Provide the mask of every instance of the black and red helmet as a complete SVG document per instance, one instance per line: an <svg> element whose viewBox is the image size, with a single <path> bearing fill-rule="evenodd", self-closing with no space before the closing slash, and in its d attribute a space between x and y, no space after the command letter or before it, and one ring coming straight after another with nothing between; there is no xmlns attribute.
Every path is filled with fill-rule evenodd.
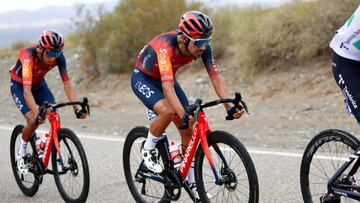
<svg viewBox="0 0 360 203"><path fill-rule="evenodd" d="M199 36L203 38L208 38L211 36L213 29L213 24L209 17L203 13L199 11L189 11L185 13L184 13L181 18L180 20L179 29L187 35L191 37L198 36Z"/></svg>
<svg viewBox="0 0 360 203"><path fill-rule="evenodd" d="M60 52L63 50L64 44L64 40L61 34L55 30L47 29L42 32L40 37L39 40L39 45L43 48L48 51L55 51Z"/></svg>

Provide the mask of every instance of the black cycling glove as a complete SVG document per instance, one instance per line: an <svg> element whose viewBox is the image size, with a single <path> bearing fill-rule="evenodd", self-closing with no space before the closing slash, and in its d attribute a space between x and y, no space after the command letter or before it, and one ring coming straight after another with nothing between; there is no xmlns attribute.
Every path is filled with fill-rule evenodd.
<svg viewBox="0 0 360 203"><path fill-rule="evenodd" d="M83 114L88 112L85 110L76 109L74 112L77 118L79 119L82 115Z"/></svg>

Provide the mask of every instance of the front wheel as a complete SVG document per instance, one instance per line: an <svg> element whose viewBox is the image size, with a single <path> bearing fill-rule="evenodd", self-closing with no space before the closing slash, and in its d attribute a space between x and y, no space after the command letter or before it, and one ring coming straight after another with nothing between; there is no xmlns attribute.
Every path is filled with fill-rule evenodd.
<svg viewBox="0 0 360 203"><path fill-rule="evenodd" d="M23 125L19 125L14 128L14 129L11 136L10 147L10 157L12 170L17 184L22 192L27 196L31 196L35 195L38 190L40 182L39 180L38 182L39 176L37 170L35 170L36 168L40 169L39 168L36 163L39 163L32 157L34 157L36 150L35 144L33 139L32 138L29 142L31 146L28 146L27 151L28 149L27 154L31 156L33 161L32 167L33 165L33 170L29 169L29 173L25 174L21 174L17 167L17 162L16 157L19 149L21 138L22 140L22 131L24 127Z"/></svg>
<svg viewBox="0 0 360 203"><path fill-rule="evenodd" d="M328 181L339 169L346 160L356 149L359 145L358 139L349 133L339 130L333 129L327 130L320 133L313 138L308 145L303 155L300 172L300 179L302 196L305 203L319 202L320 198L326 196L328 192L327 185ZM355 202L355 201L342 196L346 202ZM343 174L347 174L351 167L349 167ZM334 198L339 198L338 196L334 196Z"/></svg>
<svg viewBox="0 0 360 203"><path fill-rule="evenodd" d="M85 202L88 196L89 190L90 181L89 168L86 155L83 147L80 141L74 132L65 128L59 130L58 134L61 156L58 155L56 149L55 144L53 144L52 153L52 166L54 174L54 178L58 189L63 199L67 202Z"/></svg>
<svg viewBox="0 0 360 203"><path fill-rule="evenodd" d="M244 146L232 135L226 132L220 131L214 131L207 136L208 143L216 173L217 173L221 181L220 185L216 184L213 170L205 157L202 147L198 148L195 159L195 174L198 192L201 202L242 202L257 203L259 200L259 189L257 176L255 168L251 158Z"/></svg>

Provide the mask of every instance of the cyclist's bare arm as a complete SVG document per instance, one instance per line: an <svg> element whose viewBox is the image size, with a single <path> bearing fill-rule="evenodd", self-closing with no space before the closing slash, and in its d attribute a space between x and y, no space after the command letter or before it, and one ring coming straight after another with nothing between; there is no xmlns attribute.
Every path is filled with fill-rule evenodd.
<svg viewBox="0 0 360 203"><path fill-rule="evenodd" d="M216 93L220 99L224 99L229 98L223 77L219 74L215 74L217 75L210 76L211 81ZM241 111L239 110L238 109L234 115L235 118L240 118L244 112L243 108ZM226 111L231 107L232 107L231 103L224 103L224 106Z"/></svg>
<svg viewBox="0 0 360 203"><path fill-rule="evenodd" d="M222 99L229 98L223 77L219 74L218 74L210 77L211 81L216 93L220 99ZM224 103L225 109L228 109L232 105L229 103Z"/></svg>
<svg viewBox="0 0 360 203"><path fill-rule="evenodd" d="M70 78L69 80L63 81L64 89L68 99L71 102L75 102L76 100L76 94L74 89L71 83L71 82ZM86 118L87 114L85 114L87 113L83 114L80 118ZM73 106L74 111L76 111L78 106L74 105Z"/></svg>

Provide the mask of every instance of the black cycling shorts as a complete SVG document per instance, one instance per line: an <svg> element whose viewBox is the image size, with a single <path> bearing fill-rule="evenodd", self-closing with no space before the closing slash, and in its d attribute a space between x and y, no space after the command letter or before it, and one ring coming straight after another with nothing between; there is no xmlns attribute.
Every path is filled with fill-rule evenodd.
<svg viewBox="0 0 360 203"><path fill-rule="evenodd" d="M351 112L355 117L360 126L360 62L342 57L337 54L333 51L332 68L334 77L338 85L341 89L344 95L345 99L345 104L350 108Z"/></svg>

